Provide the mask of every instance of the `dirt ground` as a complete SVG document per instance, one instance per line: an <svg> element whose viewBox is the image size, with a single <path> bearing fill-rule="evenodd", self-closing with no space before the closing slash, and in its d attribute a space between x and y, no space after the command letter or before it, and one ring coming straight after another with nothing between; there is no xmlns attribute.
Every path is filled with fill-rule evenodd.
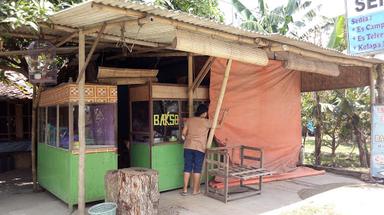
<svg viewBox="0 0 384 215"><path fill-rule="evenodd" d="M181 196L177 190L162 193L160 199L159 214L164 215L206 215L210 214L231 215L236 214L240 215L255 214L278 214L287 215L300 214L304 215L319 214L381 214L382 207L380 201L384 195L384 187L380 185L365 184L361 181L356 179L329 173L323 175L299 178L292 180L265 183L261 195L233 201L226 204L211 198L204 196L203 194L195 196L191 195L185 196ZM0 174L0 214L9 215L42 215L46 214L65 215L74 213L74 211L69 210L67 205L46 191L36 193L32 192L32 185L29 171L23 170L18 170ZM360 213L363 211L369 211L369 213ZM96 203L91 203L86 206L90 206Z"/></svg>

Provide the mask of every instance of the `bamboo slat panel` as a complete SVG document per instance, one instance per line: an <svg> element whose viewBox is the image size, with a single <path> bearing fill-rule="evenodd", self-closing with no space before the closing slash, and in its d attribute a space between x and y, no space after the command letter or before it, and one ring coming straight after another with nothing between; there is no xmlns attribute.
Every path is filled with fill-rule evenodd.
<svg viewBox="0 0 384 215"><path fill-rule="evenodd" d="M342 89L347 88L370 86L370 80L369 76L370 72L369 68L353 66L354 67L340 67L340 76L336 77L327 76L313 73L309 73L305 72L301 73L301 92L308 92L326 90Z"/></svg>
<svg viewBox="0 0 384 215"><path fill-rule="evenodd" d="M47 90L42 92L40 106L48 106L52 105L61 104L73 103L78 102L79 97L78 86L75 84L64 84L66 85L61 85ZM117 103L117 86L105 85L85 84L85 99L86 103Z"/></svg>
<svg viewBox="0 0 384 215"><path fill-rule="evenodd" d="M301 57L302 56L291 54L289 54L288 59L285 63L284 67L289 70L293 70L305 72L316 73L329 76L335 76L333 77L339 76L340 73L338 65L334 63L327 63L319 61L317 61Z"/></svg>
<svg viewBox="0 0 384 215"><path fill-rule="evenodd" d="M162 85L153 85L152 92L152 97L155 99L169 98L170 99L188 99L188 92L187 94L188 89L186 86L182 86ZM194 94L194 99L202 99L206 100L209 99L208 88L199 87L201 88L197 88Z"/></svg>
<svg viewBox="0 0 384 215"><path fill-rule="evenodd" d="M152 77L156 77L158 73L158 70L146 69L137 69L123 68L103 67L99 67L98 75L98 79L101 78L137 78Z"/></svg>
<svg viewBox="0 0 384 215"><path fill-rule="evenodd" d="M205 55L223 58L227 59L231 59L243 62L248 63L264 66L268 65L268 57L265 51L255 47L245 45L241 45L236 43L215 39L214 38L190 32L178 30L176 34L176 37L173 42L173 47L177 50L195 53Z"/></svg>
<svg viewBox="0 0 384 215"><path fill-rule="evenodd" d="M158 80L157 78L107 78L103 79L98 79L99 83L109 84L116 85L134 85L145 84L150 81L155 82L159 81Z"/></svg>

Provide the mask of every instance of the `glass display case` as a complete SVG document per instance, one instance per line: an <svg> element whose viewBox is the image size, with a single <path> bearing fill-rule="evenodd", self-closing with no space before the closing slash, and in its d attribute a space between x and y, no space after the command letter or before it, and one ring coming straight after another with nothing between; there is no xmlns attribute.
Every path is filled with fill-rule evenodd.
<svg viewBox="0 0 384 215"><path fill-rule="evenodd" d="M77 203L78 159L79 138L78 135L78 86L75 84L65 84L42 92L38 113L38 180L40 185L70 205L70 207ZM85 113L86 165L85 171L86 185L86 202L104 200L104 176L107 171L113 169L117 169L116 127L117 117L116 105L117 101L117 90L115 86L85 84Z"/></svg>
<svg viewBox="0 0 384 215"><path fill-rule="evenodd" d="M188 102L187 87L183 85L155 84L149 83L145 85L135 86L129 88L130 102L130 143L131 141L130 152L131 166L152 168L159 172L159 189L162 191L179 188L183 185L183 143L181 139L181 135L183 123L188 116ZM194 104L195 110L200 103L208 103L208 88L201 88L197 89L194 95Z"/></svg>

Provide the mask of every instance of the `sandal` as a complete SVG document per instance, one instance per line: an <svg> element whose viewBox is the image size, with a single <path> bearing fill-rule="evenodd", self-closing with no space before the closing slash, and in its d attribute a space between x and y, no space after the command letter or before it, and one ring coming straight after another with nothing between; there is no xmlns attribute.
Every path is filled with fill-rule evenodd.
<svg viewBox="0 0 384 215"><path fill-rule="evenodd" d="M188 194L187 192L183 191L182 192L181 190L180 195L185 196L189 195Z"/></svg>

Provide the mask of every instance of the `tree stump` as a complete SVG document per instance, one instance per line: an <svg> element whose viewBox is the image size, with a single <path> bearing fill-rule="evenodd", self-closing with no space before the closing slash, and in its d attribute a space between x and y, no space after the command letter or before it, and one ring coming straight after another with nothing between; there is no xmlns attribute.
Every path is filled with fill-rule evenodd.
<svg viewBox="0 0 384 215"><path fill-rule="evenodd" d="M160 195L158 187L158 172L154 170L145 168L127 168L118 170L108 171L105 177L106 197L106 201L110 202L114 202L118 205L117 212L118 215L157 215L158 210Z"/></svg>

